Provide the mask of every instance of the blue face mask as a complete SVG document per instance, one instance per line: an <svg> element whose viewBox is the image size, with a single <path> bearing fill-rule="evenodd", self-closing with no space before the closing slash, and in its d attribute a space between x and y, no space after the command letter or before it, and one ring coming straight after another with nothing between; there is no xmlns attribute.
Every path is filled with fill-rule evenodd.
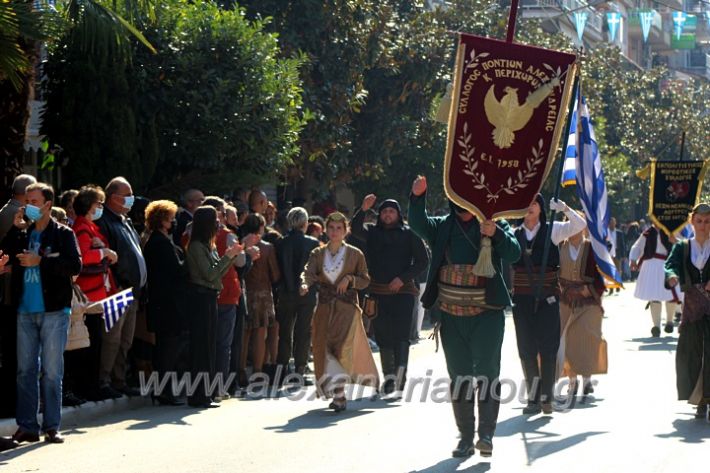
<svg viewBox="0 0 710 473"><path fill-rule="evenodd" d="M25 207L25 214L30 220L34 221L38 221L42 216L42 214L40 208L36 206L29 204L28 203Z"/></svg>
<svg viewBox="0 0 710 473"><path fill-rule="evenodd" d="M97 207L91 216L91 220L94 221L100 219L103 213L103 208L101 207Z"/></svg>
<svg viewBox="0 0 710 473"><path fill-rule="evenodd" d="M135 197L131 195L132 196L125 196L124 198L124 202L123 207L128 210L130 210L132 207L135 201Z"/></svg>

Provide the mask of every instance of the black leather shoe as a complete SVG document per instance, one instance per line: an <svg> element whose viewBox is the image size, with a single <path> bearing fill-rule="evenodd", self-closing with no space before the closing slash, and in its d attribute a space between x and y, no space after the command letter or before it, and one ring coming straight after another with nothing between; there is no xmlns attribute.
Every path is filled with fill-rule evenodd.
<svg viewBox="0 0 710 473"><path fill-rule="evenodd" d="M669 322L665 324L664 328L664 332L669 334L673 332L674 327L673 323Z"/></svg>
<svg viewBox="0 0 710 473"><path fill-rule="evenodd" d="M479 439L475 446L476 449L478 450L482 457L488 457L492 456L493 447L492 440L484 437Z"/></svg>
<svg viewBox="0 0 710 473"><path fill-rule="evenodd" d="M591 382L587 382L589 383L586 383L583 389L583 395L588 395L594 393L594 387L592 383Z"/></svg>
<svg viewBox="0 0 710 473"><path fill-rule="evenodd" d="M123 397L123 394L112 387L108 385L99 388L98 395L98 400L117 399Z"/></svg>
<svg viewBox="0 0 710 473"><path fill-rule="evenodd" d="M62 406L67 407L75 407L84 404L86 400L75 395L73 392L69 391L69 392L64 393L62 400Z"/></svg>
<svg viewBox="0 0 710 473"><path fill-rule="evenodd" d="M695 416L696 419L704 419L706 418L708 409L706 404L701 404L697 406Z"/></svg>
<svg viewBox="0 0 710 473"><path fill-rule="evenodd" d="M141 393L139 389L134 387L124 386L122 387L115 388L116 391L129 397L136 397L141 395Z"/></svg>
<svg viewBox="0 0 710 473"><path fill-rule="evenodd" d="M44 442L58 444L64 443L64 437L55 430L49 430L45 433Z"/></svg>
<svg viewBox="0 0 710 473"><path fill-rule="evenodd" d="M653 326L651 330L652 337L659 337L660 335L660 327Z"/></svg>
<svg viewBox="0 0 710 473"><path fill-rule="evenodd" d="M20 444L11 438L8 438L0 437L0 452L7 450L9 450L15 448Z"/></svg>
<svg viewBox="0 0 710 473"><path fill-rule="evenodd" d="M539 414L542 410L542 409L539 403L531 402L529 402L526 407L523 408L523 414L528 415L532 415Z"/></svg>
<svg viewBox="0 0 710 473"><path fill-rule="evenodd" d="M452 457L457 458L465 458L471 456L475 454L475 450L474 448L473 441L468 439L461 439L458 443L456 448L452 452Z"/></svg>
<svg viewBox="0 0 710 473"><path fill-rule="evenodd" d="M35 442L39 441L39 435L24 431L18 429L12 437L12 439L19 444L25 442Z"/></svg>

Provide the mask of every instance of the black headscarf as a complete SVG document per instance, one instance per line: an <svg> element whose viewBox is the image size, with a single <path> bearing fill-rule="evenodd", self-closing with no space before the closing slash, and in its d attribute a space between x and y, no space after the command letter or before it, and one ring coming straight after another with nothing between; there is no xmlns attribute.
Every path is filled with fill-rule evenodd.
<svg viewBox="0 0 710 473"><path fill-rule="evenodd" d="M399 224L403 226L403 220L401 208L400 204L396 200L392 199L387 199L380 204L378 208L378 214L384 209L388 208L392 208L396 210L398 214ZM378 224L383 224L380 220L378 215Z"/></svg>

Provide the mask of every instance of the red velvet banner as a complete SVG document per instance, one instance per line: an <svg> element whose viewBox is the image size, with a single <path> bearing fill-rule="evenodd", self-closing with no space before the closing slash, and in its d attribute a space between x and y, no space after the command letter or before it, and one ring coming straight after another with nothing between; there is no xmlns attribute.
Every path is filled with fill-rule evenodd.
<svg viewBox="0 0 710 473"><path fill-rule="evenodd" d="M444 183L447 196L457 204L469 210L480 218L515 218L524 216L527 208L541 188L552 166L564 126L577 67L575 55L460 33L455 72L453 97L448 123L448 140L445 160Z"/></svg>

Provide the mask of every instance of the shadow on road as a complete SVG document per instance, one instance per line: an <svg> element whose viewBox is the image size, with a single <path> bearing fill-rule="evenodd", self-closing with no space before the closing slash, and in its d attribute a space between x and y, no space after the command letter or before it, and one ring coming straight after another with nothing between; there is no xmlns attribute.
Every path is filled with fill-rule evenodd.
<svg viewBox="0 0 710 473"><path fill-rule="evenodd" d="M396 408L398 404L388 403L382 400L369 400L367 397L359 400L348 401L347 410L337 413L327 408L327 404L324 400L322 407L317 409L313 409L303 414L288 420L285 425L265 427L265 430L270 430L280 433L296 433L302 430L322 429L334 426L343 421L372 413L379 409Z"/></svg>
<svg viewBox="0 0 710 473"><path fill-rule="evenodd" d="M489 471L491 468L491 463L487 460L472 465L462 470L456 470L463 463L477 457L474 456L468 459L461 459L449 458L441 461L436 464L421 470L412 470L408 473L446 473L450 472L473 473L483 473Z"/></svg>
<svg viewBox="0 0 710 473"><path fill-rule="evenodd" d="M649 337L633 338L624 342L628 342L640 344L637 349L639 351L675 351L677 344L677 337L665 336L661 338L657 337ZM629 348L630 351L634 351L633 348Z"/></svg>
<svg viewBox="0 0 710 473"><path fill-rule="evenodd" d="M44 447L58 447L53 445L43 442L41 437L39 442L35 443L23 444L16 448L9 450L0 453L0 467L7 466L11 460L22 455Z"/></svg>
<svg viewBox="0 0 710 473"><path fill-rule="evenodd" d="M703 443L706 439L710 439L710 425L705 420L692 417L688 419L675 419L672 424L675 431L663 434L657 434L656 437L663 438L678 439L682 442L689 443Z"/></svg>
<svg viewBox="0 0 710 473"><path fill-rule="evenodd" d="M507 437L521 435L524 442L528 466L536 460L574 446L584 441L589 437L606 433L607 432L584 432L563 438L558 433L542 430L552 421L554 416L538 416L532 417L521 415L499 422L496 432L496 437ZM587 404L580 406L578 402L577 408L584 407L594 407L593 405Z"/></svg>

